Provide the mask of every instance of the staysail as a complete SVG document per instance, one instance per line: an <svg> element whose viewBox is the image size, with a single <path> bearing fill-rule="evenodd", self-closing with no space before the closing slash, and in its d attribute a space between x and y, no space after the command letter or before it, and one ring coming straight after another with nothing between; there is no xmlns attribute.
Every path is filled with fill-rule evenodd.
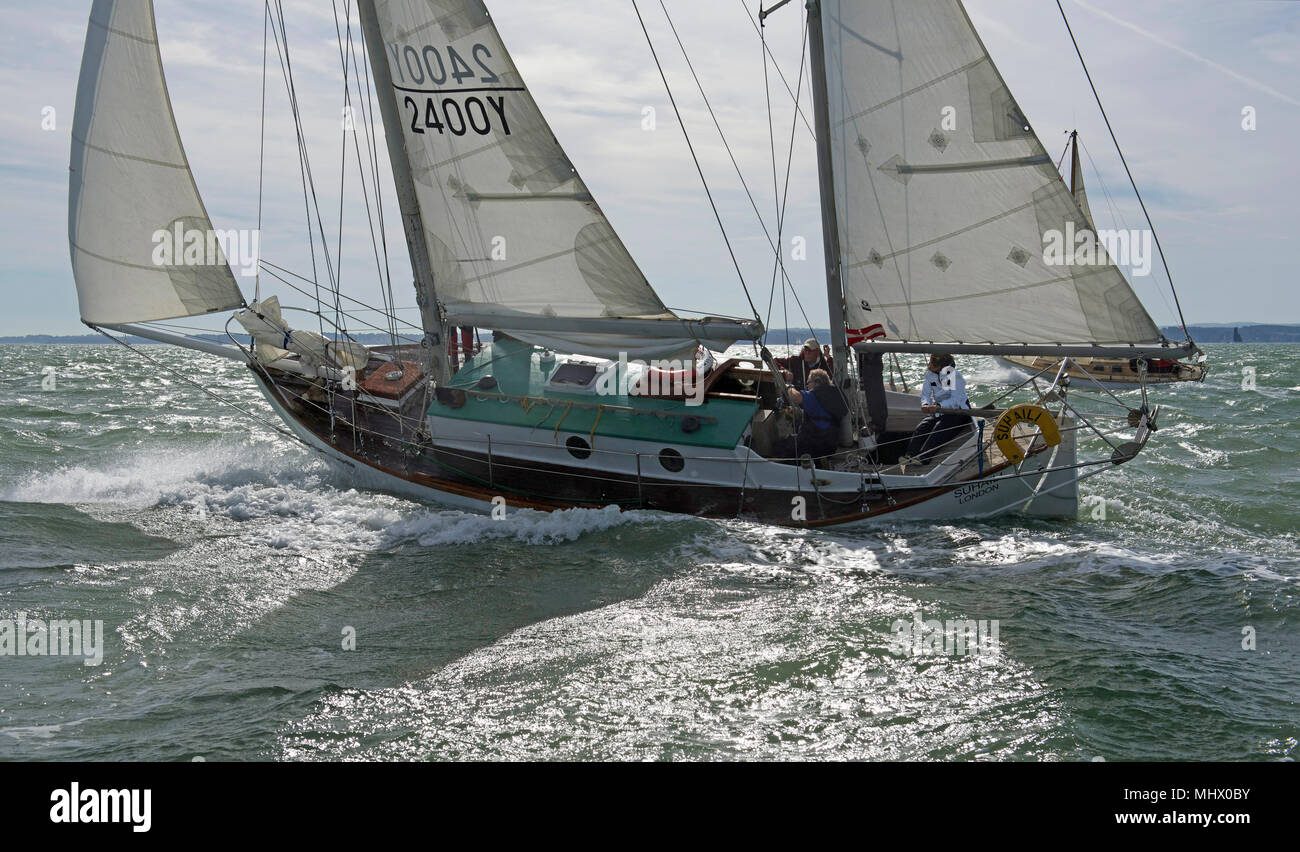
<svg viewBox="0 0 1300 852"><path fill-rule="evenodd" d="M73 122L69 188L69 242L82 319L95 324L131 323L191 316L241 307L244 301L195 185L174 118L164 78L151 0L95 0L90 17Z"/></svg>
<svg viewBox="0 0 1300 852"><path fill-rule="evenodd" d="M1091 228L983 46L959 0L820 0L842 281L849 341L956 343L1038 347L1161 345L1165 339L1122 274L1100 246L1088 264L1058 263L1044 251L1053 233L1070 236Z"/></svg>
<svg viewBox="0 0 1300 852"><path fill-rule="evenodd" d="M667 308L649 284L556 139L512 61L482 0L377 0L372 4L392 86L379 97L394 99L397 108L384 116L400 116L404 153L414 185L434 290L450 325L473 325L505 331L523 339L569 351L608 354L624 351L658 357L694 352L698 340L722 349L739 337L754 337L754 329L728 320L683 320Z"/></svg>

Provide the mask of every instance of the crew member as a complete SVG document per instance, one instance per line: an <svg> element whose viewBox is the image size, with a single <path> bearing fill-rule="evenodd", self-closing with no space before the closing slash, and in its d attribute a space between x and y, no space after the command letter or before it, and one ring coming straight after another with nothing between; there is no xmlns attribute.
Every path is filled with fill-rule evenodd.
<svg viewBox="0 0 1300 852"><path fill-rule="evenodd" d="M805 343L800 353L786 357L775 359L776 364L781 368L782 374L787 384L800 391L806 388L809 375L814 370L824 370L828 375L833 374L833 358L825 352L815 338L809 338Z"/></svg>
<svg viewBox="0 0 1300 852"><path fill-rule="evenodd" d="M953 355L936 353L931 356L921 392L921 409L927 415L914 431L900 464L924 464L930 461L936 450L970 428L970 416L950 412L954 409L970 409L963 375L956 369Z"/></svg>
<svg viewBox="0 0 1300 852"><path fill-rule="evenodd" d="M808 375L808 388L801 391L791 387L787 391L789 402L803 410L803 421L797 433L776 443L773 448L773 458L793 463L806 454L817 460L831 455L837 450L842 420L848 413L848 407L841 392L834 388L826 370L814 369Z"/></svg>

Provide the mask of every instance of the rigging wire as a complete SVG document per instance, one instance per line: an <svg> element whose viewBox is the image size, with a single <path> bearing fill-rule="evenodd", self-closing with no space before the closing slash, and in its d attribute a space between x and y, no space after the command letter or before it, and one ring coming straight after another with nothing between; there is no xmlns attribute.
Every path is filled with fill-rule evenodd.
<svg viewBox="0 0 1300 852"><path fill-rule="evenodd" d="M381 291L386 291L386 306L392 318L392 334L395 345L397 336L396 301L392 286L392 275L387 241L380 170L378 141L375 134L377 125L373 97L374 88L371 84L368 61L358 61L357 52L353 51L354 64L359 64L363 75L356 84L363 87L369 160L375 195L376 215L378 222L379 239L383 257L383 273L381 279ZM365 31L361 29L362 49L366 49ZM372 239L375 230L372 226Z"/></svg>
<svg viewBox="0 0 1300 852"><path fill-rule="evenodd" d="M320 239L327 281L323 286L333 297L335 314L334 335L336 339L348 313L343 310L341 300L347 297L342 294L340 283L342 248L343 197L346 186L346 138L349 128L344 125L344 146L340 177L340 215L337 259L331 255L325 231L301 117L301 110L295 83L281 0L277 0L278 26L276 17L272 17L271 25L289 98L299 152L299 165L303 187L313 274L311 278L301 277L313 286L315 293L308 293L297 287L293 288L314 299L318 306L327 304L321 292L322 284L316 256L316 237ZM386 331L395 345L398 337L397 323L402 321L395 316L395 299L392 293L386 237L381 234L383 241L382 256L375 234L376 212L371 208L360 145L353 120L350 128L366 205L378 273L381 281L381 299L387 304L381 313L390 319L390 329L376 329ZM349 68L358 68L351 24L351 3L347 2L344 11L349 23L345 33L339 22L337 4L334 5L336 32L344 74L344 107L350 110ZM376 204L380 203L380 186L377 147L374 136L373 101L369 101L369 114L365 117L368 130L367 144L372 181L376 189ZM321 334L325 333L323 316L317 312ZM378 212L379 226L382 230L382 205ZM358 71L356 85L360 88L362 80Z"/></svg>
<svg viewBox="0 0 1300 852"><path fill-rule="evenodd" d="M272 273L273 277L315 301L318 307L327 303L322 297L314 238L319 231L329 281L323 285L333 295L335 322L331 323L336 340L341 329L346 335L344 318L358 319L343 309L342 299L366 305L342 294L339 278L341 272L343 200L346 183L346 136L351 130L381 288L382 310L366 306L366 310L382 314L388 323L387 329L363 322L367 327L387 333L393 345L405 338L398 330L399 325L411 325L398 316L392 288L386 237L384 232L380 173L374 129L374 100L361 97L363 77L360 68L365 68L364 85L369 86L368 64L358 62L351 24L351 2L345 2L344 13L348 20L346 32L340 24L336 2L334 6L336 32L344 74L344 120L351 118L351 90L349 86L349 68L354 72L361 112L368 132L366 140L367 156L363 157L354 121L345 121L342 166L340 178L340 215L337 256L337 268L326 241L318 196L307 150L281 3L277 0L275 14L269 0L264 3L264 54L262 108L262 148L259 160L259 231L262 223L265 152L265 116L267 65L269 37L274 37L294 121L307 220L313 277L295 276L312 285L315 291L311 293ZM370 169L371 185L375 186L375 210L371 205L365 165ZM258 266L259 299L262 264L293 274L264 260ZM318 311L308 311L318 316L320 331L324 334L325 317ZM312 222L313 208L316 216L316 227Z"/></svg>
<svg viewBox="0 0 1300 852"><path fill-rule="evenodd" d="M773 64L787 92L794 100L794 105L799 118L801 118L810 135L815 139L816 134L811 124L802 110L799 99L791 90L789 85L776 60L775 56L770 54L770 48L767 54L772 57ZM759 23L755 21L753 16L748 7L746 0L739 0L741 5L755 30L761 35Z"/></svg>
<svg viewBox="0 0 1300 852"><path fill-rule="evenodd" d="M637 4L637 0L632 0L633 7L664 85L703 185L739 279L755 320L761 323L761 317L750 294L742 272L706 178L665 73Z"/></svg>
<svg viewBox="0 0 1300 852"><path fill-rule="evenodd" d="M347 88L349 64L357 87L362 120L373 134L373 108L368 115L365 100L361 98L361 73L352 34L350 2L345 2L344 14L348 22L346 33L346 50L344 46L344 34L338 23L337 3L334 4L336 31L339 41L341 59L343 63L345 83L344 116L345 154L347 134L350 130L357 161L357 167L380 287L381 300L384 304L384 312L390 319L389 331L392 342L396 346L397 331L391 320L394 304L391 288L391 274L388 267L387 245L385 238L382 261L379 241L376 237L376 216L372 209L366 178L366 167L370 166L380 220L377 228L383 238L382 208L373 137L368 134L364 164L356 123L353 119L351 92ZM340 197L340 264L341 260L342 191ZM342 296L340 286L336 301Z"/></svg>
<svg viewBox="0 0 1300 852"><path fill-rule="evenodd" d="M263 259L259 262L270 269L266 271L275 278L298 292L310 297L312 294L303 288L294 284L272 270L277 270L281 273L296 278L309 284L315 283L310 279ZM374 312L384 314L395 325L399 324L414 329L422 329L422 326L412 323L386 311L368 304L345 294L340 294L341 299L360 305L365 312ZM353 319L367 325L364 320L359 319L353 314L347 314ZM419 308L407 307L396 310L416 310ZM412 340L399 334L403 339ZM382 331L376 326L368 326Z"/></svg>
<svg viewBox="0 0 1300 852"><path fill-rule="evenodd" d="M775 144L775 132L772 115L772 108L768 70L769 65L765 21L760 28L760 53L762 61L765 98L766 120L769 136L769 151L771 163L773 186L773 202L776 207L777 249L775 253L771 287L774 294L780 272L783 268L784 247L781 242L782 228L782 211ZM783 326L786 330L786 336L788 344L789 317L787 291L782 279Z"/></svg>
<svg viewBox="0 0 1300 852"><path fill-rule="evenodd" d="M339 23L337 3L332 1L332 7L343 72L343 114L339 181L339 199L336 259L338 266L338 277L336 281L335 296L336 329L341 318L341 305L337 294L342 289L343 253L343 231L346 183L348 128L348 124L356 125L351 119L351 90L349 84L349 65L347 57L352 44L351 31L350 0L345 0L344 8L348 23L348 38L345 46Z"/></svg>
<svg viewBox="0 0 1300 852"><path fill-rule="evenodd" d="M780 244L787 216L793 161L793 152L797 128L796 118L792 117L792 123L787 151L786 174L781 195L782 199L778 220L778 243ZM796 89L796 99L803 93L802 84L805 76L809 42L808 23L805 17L801 38L801 55L798 79ZM809 337L813 336L813 327L792 280L786 273L784 259L781 264L783 281L783 286L787 286L809 330ZM773 59L773 66L779 72L779 67Z"/></svg>
<svg viewBox="0 0 1300 852"><path fill-rule="evenodd" d="M715 112L682 39L664 3L660 0L667 21L712 121L718 133L752 209L773 252L778 255L782 251L779 241L775 242L735 156L734 152ZM787 274L786 281L790 283L792 293L806 322L808 322L807 314ZM769 299L768 319L771 312ZM802 65L800 79L802 82Z"/></svg>
<svg viewBox="0 0 1300 852"><path fill-rule="evenodd" d="M1067 140L1061 156L1056 163L1056 168L1059 173L1061 171L1065 158L1068 154L1070 149L1070 139L1068 138L1071 132L1066 131Z"/></svg>
<svg viewBox="0 0 1300 852"><path fill-rule="evenodd" d="M262 229L263 217L265 145L267 71L268 45L268 33L270 13L269 3L264 3L264 26L261 101L258 196L257 213L257 225L259 236ZM260 302L261 294L261 271L260 266L256 269L255 282L255 302Z"/></svg>
<svg viewBox="0 0 1300 852"><path fill-rule="evenodd" d="M320 304L319 272L317 265L315 240L311 219L311 201L309 197L308 180L309 168L305 166L304 142L300 126L296 95L292 81L291 68L286 62L288 51L286 34L284 49L281 48L280 34L276 27L277 21L273 16L271 26L290 104L291 115L294 121L298 151L300 178L302 184L310 254L312 266L312 282L316 288L315 301ZM277 0L277 8L280 28L283 29L283 12ZM324 326L323 321L320 325L320 333L324 335ZM314 197L314 185L311 192Z"/></svg>
<svg viewBox="0 0 1300 852"><path fill-rule="evenodd" d="M782 285L784 324L787 330L786 339L788 345L789 318L787 292L793 296L808 328L809 336L813 336L812 324L785 269L783 236L789 195L790 178L792 173L794 140L797 130L797 116L793 117L787 156L784 188L777 186L777 164L771 98L767 69L770 51L765 44L765 25L759 29L763 48L764 79L774 184L774 202L777 206L777 248L769 301L769 321L779 269ZM808 33L805 19L801 41L801 55L795 100L796 105L801 94L807 55Z"/></svg>
<svg viewBox="0 0 1300 852"><path fill-rule="evenodd" d="M359 325L372 330L389 334L389 329L374 324L362 318L355 313L345 312L344 316L352 320ZM268 270L267 274L294 290L305 295L310 295L303 289L275 273ZM398 334L397 339L404 343L419 344L420 338ZM298 310L324 318L317 312L306 309L285 308L284 310ZM407 323L405 324L413 330L423 330L413 324ZM401 345L394 341L393 346ZM367 309L373 311L378 309Z"/></svg>
<svg viewBox="0 0 1300 852"><path fill-rule="evenodd" d="M1116 202L1102 176L1101 171L1081 138L1078 142L1093 169L1097 183L1101 188L1106 199L1109 211L1114 221L1121 225L1126 230L1131 231L1126 218L1122 215ZM1157 287L1156 289L1166 310L1173 314L1174 310L1164 289Z"/></svg>
<svg viewBox="0 0 1300 852"><path fill-rule="evenodd" d="M1167 261L1153 222L1141 195L1105 110L1063 6L1061 0L1055 0L1086 76L1106 125L1151 231L1169 281L1181 326L1190 343L1191 338Z"/></svg>
<svg viewBox="0 0 1300 852"><path fill-rule="evenodd" d="M91 325L96 331L157 367L168 372L222 404L234 409L251 420L280 434L327 458L331 458L326 452L316 447L297 435L277 424L262 417L219 395L180 371L158 361L147 354L124 338L113 335L96 326Z"/></svg>

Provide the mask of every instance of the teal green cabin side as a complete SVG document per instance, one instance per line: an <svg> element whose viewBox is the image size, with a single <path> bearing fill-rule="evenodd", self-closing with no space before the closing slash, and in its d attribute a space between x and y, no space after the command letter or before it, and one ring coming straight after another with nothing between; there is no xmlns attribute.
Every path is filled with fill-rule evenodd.
<svg viewBox="0 0 1300 852"><path fill-rule="evenodd" d="M614 382L601 394L565 393L546 388L547 381L564 359L542 362L543 348L508 339L488 344L454 376L448 387L465 391L465 404L458 408L434 401L428 414L441 418L550 430L571 434L638 440L727 449L735 448L758 408L757 401L711 399L700 405L688 405L686 401L629 395ZM495 380L495 387L481 389L478 384L488 376ZM688 418L699 428L686 432Z"/></svg>

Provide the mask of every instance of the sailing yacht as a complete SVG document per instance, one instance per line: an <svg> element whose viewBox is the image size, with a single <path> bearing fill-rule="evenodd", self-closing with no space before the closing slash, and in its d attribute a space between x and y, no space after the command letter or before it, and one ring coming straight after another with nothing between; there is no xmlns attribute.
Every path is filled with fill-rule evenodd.
<svg viewBox="0 0 1300 852"><path fill-rule="evenodd" d="M549 127L481 0L360 0L357 6L421 312L419 340L364 347L340 327L324 334L292 327L276 297L246 299L226 263L157 262L152 235L161 230L212 231L172 114L149 0L95 0L78 90L69 193L69 239L82 320L104 334L136 334L242 362L288 435L318 453L350 483L474 511L520 508L548 510L609 505L803 526L908 518L940 519L1013 513L1076 517L1079 482L1136 457L1158 426L1159 406L1111 399L1108 413L1087 412L1070 388L1073 358L1177 358L1194 347L1164 338L1120 271L1106 257L1090 267L1049 265L1041 250L1044 232L1089 223L988 55L960 0L808 0L806 8L834 384L846 403L834 453L775 458L802 416L766 346L761 318L693 317L667 308L620 239ZM907 438L923 417L917 395L885 389L879 372L884 355L931 352L1049 358L1050 367L965 413L971 423L925 464L899 464ZM230 344L211 343L160 328L161 320L225 314ZM762 13L798 24L797 6L781 0Z"/></svg>
<svg viewBox="0 0 1300 852"><path fill-rule="evenodd" d="M1065 375L1084 384L1093 383L1127 386L1134 388L1150 384L1163 384L1204 381L1209 371L1206 355L1198 347L1193 360L1181 360L1164 357L1148 359L1144 357L1121 358L1074 358ZM1078 131L1074 130L1069 134L1070 168L1070 191L1089 225L1091 233L1097 234L1096 221L1089 205L1079 153ZM1052 369L1055 363L1051 355L1007 355L1001 361L1030 374Z"/></svg>

